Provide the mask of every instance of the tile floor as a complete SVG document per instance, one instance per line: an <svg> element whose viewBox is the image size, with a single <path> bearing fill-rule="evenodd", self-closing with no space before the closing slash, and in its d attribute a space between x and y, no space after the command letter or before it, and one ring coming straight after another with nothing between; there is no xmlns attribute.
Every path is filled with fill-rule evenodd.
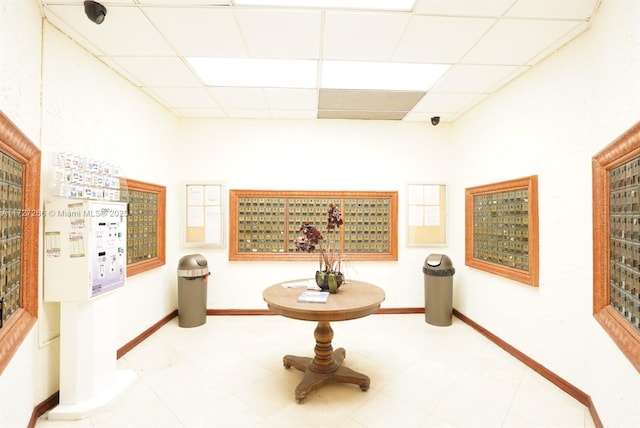
<svg viewBox="0 0 640 428"><path fill-rule="evenodd" d="M332 383L314 392L300 405L294 399L294 389L303 376L299 370L283 368L282 357L286 354L313 356L315 323L276 316L209 316L204 326L180 329L177 317L118 361L119 368L133 368L138 374L137 381L106 410L81 421L49 421L46 414L39 418L36 428L279 427L526 427L591 428L595 426L585 407L455 317L450 327L437 327L425 323L424 314L374 315L362 319L331 323L334 333L333 346L346 348L346 365L371 377L371 388L364 393L356 385Z"/></svg>

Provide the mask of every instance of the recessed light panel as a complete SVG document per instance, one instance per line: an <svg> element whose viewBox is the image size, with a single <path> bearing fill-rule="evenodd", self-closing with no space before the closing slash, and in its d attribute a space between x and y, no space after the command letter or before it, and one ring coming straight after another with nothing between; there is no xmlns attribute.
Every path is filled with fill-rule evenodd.
<svg viewBox="0 0 640 428"><path fill-rule="evenodd" d="M412 11L417 0L236 0L232 3L242 6L263 6L286 7L320 8L325 9L331 8L342 9L376 10L399 11Z"/></svg>
<svg viewBox="0 0 640 428"><path fill-rule="evenodd" d="M448 69L450 65L438 64L394 63L343 61L322 61L321 87L329 89L365 89L388 90L410 90L427 91Z"/></svg>
<svg viewBox="0 0 640 428"><path fill-rule="evenodd" d="M186 59L207 86L258 87L283 88L315 88L317 84L317 61L313 60L258 59L244 58L214 58L192 57Z"/></svg>

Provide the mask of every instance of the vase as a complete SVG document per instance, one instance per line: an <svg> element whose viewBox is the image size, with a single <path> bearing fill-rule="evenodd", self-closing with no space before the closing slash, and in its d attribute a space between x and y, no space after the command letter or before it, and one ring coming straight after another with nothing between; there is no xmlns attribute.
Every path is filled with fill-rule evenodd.
<svg viewBox="0 0 640 428"><path fill-rule="evenodd" d="M338 289L344 281L344 275L340 272L333 272L329 273L325 271L316 271L315 279L318 286L323 290L327 290L333 294L337 293Z"/></svg>

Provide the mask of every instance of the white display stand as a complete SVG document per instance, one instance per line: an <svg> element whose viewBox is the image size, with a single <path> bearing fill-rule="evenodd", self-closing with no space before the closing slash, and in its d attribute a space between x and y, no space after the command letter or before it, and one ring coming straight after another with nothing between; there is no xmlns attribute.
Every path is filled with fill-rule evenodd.
<svg viewBox="0 0 640 428"><path fill-rule="evenodd" d="M117 292L124 285L126 274L126 205L122 203L91 201L73 201L58 200L45 203L45 239L44 290L45 300L60 302L60 382L59 405L47 413L50 420L72 420L85 418L109 406L136 378L134 370L117 370L117 315L118 311Z"/></svg>
<svg viewBox="0 0 640 428"><path fill-rule="evenodd" d="M60 351L60 394L59 405L48 413L48 418L52 420L64 420L81 419L106 408L137 378L134 370L118 370L116 366L117 362L116 324L117 304L117 295L113 292L87 302L61 302Z"/></svg>

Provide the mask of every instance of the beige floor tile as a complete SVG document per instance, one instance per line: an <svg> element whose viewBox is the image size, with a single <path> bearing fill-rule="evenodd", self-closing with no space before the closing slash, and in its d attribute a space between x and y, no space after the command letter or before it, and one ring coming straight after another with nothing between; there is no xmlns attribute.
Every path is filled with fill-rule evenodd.
<svg viewBox="0 0 640 428"><path fill-rule="evenodd" d="M211 316L205 325L193 328L179 328L177 319L172 320L118 361L118 368L133 368L138 375L136 383L119 397L110 408L81 421L49 421L45 414L37 421L36 428L255 427L330 427L351 428L472 427L539 428L574 427L593 428L593 423L585 407L455 317L450 327L437 327L426 324L423 313L406 315L375 315L353 321L332 323L334 348L346 348L345 365L371 377L371 388L363 393L357 385L332 383L312 392L302 404L296 403L294 391L303 374L294 368L285 369L281 358L286 354L313 356L315 323L293 320L278 316Z"/></svg>

